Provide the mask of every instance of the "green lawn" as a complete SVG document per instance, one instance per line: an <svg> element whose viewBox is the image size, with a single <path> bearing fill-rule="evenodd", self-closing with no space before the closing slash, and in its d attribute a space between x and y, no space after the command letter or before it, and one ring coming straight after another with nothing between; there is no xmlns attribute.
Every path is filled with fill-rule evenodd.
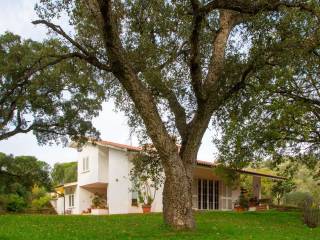
<svg viewBox="0 0 320 240"><path fill-rule="evenodd" d="M162 224L162 214L132 215L94 216L56 216L34 215L4 215L0 216L0 240L6 240L12 239L17 240L44 240L61 239L65 240L116 239L221 239L225 240L232 239L260 239L277 240L288 239L292 240L297 239L316 240L320 240L320 228L312 229L308 228L301 223L300 214L296 212L281 212L269 211L271 212L259 213L249 212L245 213L223 212L209 212L196 214L197 226L197 230L190 232L178 232L172 231Z"/></svg>

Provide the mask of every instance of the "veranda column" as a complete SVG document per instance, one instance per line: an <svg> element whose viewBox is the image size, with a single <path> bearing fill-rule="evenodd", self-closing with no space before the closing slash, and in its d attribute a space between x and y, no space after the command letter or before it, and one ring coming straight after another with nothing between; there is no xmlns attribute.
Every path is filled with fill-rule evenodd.
<svg viewBox="0 0 320 240"><path fill-rule="evenodd" d="M257 176L253 176L252 182L253 186L253 196L257 198L258 199L262 198L261 197L261 177Z"/></svg>

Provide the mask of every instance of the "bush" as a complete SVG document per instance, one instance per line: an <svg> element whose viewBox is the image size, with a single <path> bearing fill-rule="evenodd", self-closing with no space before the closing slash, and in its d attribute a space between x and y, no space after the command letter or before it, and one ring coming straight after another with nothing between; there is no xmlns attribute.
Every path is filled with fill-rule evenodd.
<svg viewBox="0 0 320 240"><path fill-rule="evenodd" d="M32 202L32 208L39 210L45 208L46 206L47 208L51 199L52 198L48 195L44 195L46 196L39 197L38 199L34 199Z"/></svg>
<svg viewBox="0 0 320 240"><path fill-rule="evenodd" d="M7 201L7 196L5 195L0 195L0 212L4 211L6 209Z"/></svg>
<svg viewBox="0 0 320 240"><path fill-rule="evenodd" d="M309 199L312 199L312 195L310 193L306 192L293 192L286 194L284 198L284 204L289 206L304 207L305 202Z"/></svg>
<svg viewBox="0 0 320 240"><path fill-rule="evenodd" d="M24 199L20 196L16 194L9 194L8 196L7 194L6 205L6 209L7 211L16 212L20 212L24 210L24 207L25 209L27 205Z"/></svg>
<svg viewBox="0 0 320 240"><path fill-rule="evenodd" d="M303 211L303 218L304 222L308 227L313 228L320 226L320 209L318 205L317 207L311 199L308 199L305 201L305 205Z"/></svg>
<svg viewBox="0 0 320 240"><path fill-rule="evenodd" d="M240 207L245 208L243 209L247 209L249 206L249 202L248 198L244 195L245 194L241 192L239 198L239 203Z"/></svg>
<svg viewBox="0 0 320 240"><path fill-rule="evenodd" d="M310 207L312 208L304 209L303 219L304 217L304 222L308 227L313 228L320 226L320 209L315 207Z"/></svg>

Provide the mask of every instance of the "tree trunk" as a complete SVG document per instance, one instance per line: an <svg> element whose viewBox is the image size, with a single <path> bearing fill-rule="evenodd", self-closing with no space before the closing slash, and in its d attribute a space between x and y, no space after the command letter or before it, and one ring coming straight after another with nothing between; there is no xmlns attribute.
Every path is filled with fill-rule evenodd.
<svg viewBox="0 0 320 240"><path fill-rule="evenodd" d="M177 153L174 157L173 155L171 161L171 166L164 166L166 179L165 180L163 192L163 212L164 222L169 225L176 229L194 229L195 223L192 208L192 194L193 166L190 164L186 164L185 165Z"/></svg>

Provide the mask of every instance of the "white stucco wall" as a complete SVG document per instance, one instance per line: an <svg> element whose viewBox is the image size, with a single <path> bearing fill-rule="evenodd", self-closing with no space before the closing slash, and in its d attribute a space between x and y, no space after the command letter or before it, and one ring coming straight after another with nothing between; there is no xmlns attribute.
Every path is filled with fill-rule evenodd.
<svg viewBox="0 0 320 240"><path fill-rule="evenodd" d="M240 192L240 185L236 186L236 187L232 189L232 200L233 208L235 203L235 202L239 200Z"/></svg>
<svg viewBox="0 0 320 240"><path fill-rule="evenodd" d="M81 213L79 209L79 193L78 186L74 186L73 188L72 186L73 192L65 193L65 197L64 198L65 202L64 204L66 213L67 211L71 211L71 214L79 214ZM69 206L69 195L72 194L74 195L74 206L72 207Z"/></svg>
<svg viewBox="0 0 320 240"><path fill-rule="evenodd" d="M99 146L98 149L99 149L98 154L98 182L107 183L108 181L109 173L108 168L109 154L109 150L108 148Z"/></svg>
<svg viewBox="0 0 320 240"><path fill-rule="evenodd" d="M79 213L81 214L84 211L88 210L88 208L91 208L92 202L92 201L94 194L91 192L83 188L78 186L78 201L77 201Z"/></svg>
<svg viewBox="0 0 320 240"><path fill-rule="evenodd" d="M89 144L88 144L83 147L83 148L81 152L79 152L78 157L78 185L80 186L95 182L97 181L98 171L98 148ZM89 157L89 170L85 172L83 172L83 158L86 158L84 157Z"/></svg>
<svg viewBox="0 0 320 240"><path fill-rule="evenodd" d="M113 149L109 149L109 160L108 164L109 180L108 188L107 192L109 208L109 214L114 214L129 213L129 207L132 203L128 200L132 198L131 197L129 175L129 162L127 152Z"/></svg>
<svg viewBox="0 0 320 240"><path fill-rule="evenodd" d="M107 158L106 149L105 151L101 150L98 146L94 146L90 144L85 145L82 150L78 155L78 185L81 186L94 183L99 182L107 183ZM83 158L85 158L86 157L90 158L89 159L89 170L84 172L83 171Z"/></svg>
<svg viewBox="0 0 320 240"><path fill-rule="evenodd" d="M59 198L52 200L51 203L55 210L56 210L57 214L61 215L64 214L64 199L63 197L59 197Z"/></svg>

